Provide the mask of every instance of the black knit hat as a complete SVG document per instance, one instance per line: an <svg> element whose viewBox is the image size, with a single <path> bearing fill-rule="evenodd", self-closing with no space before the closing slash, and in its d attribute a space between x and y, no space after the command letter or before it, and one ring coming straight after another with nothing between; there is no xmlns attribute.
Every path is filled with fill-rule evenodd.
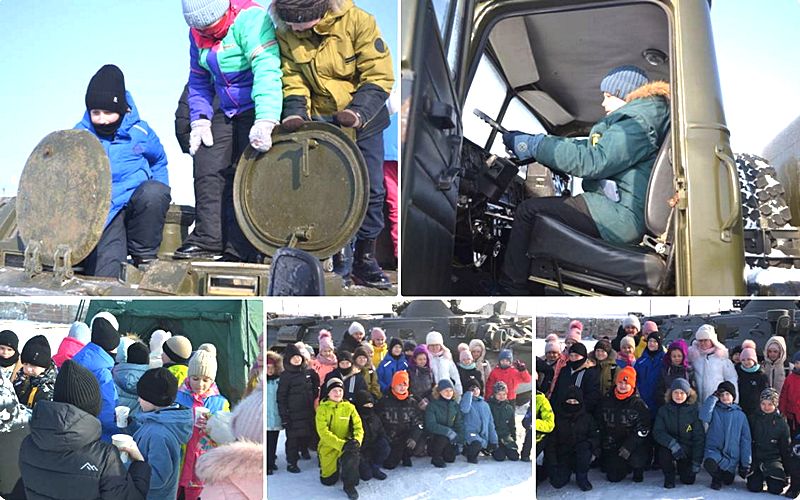
<svg viewBox="0 0 800 500"><path fill-rule="evenodd" d="M474 387L478 387L483 393L483 389L482 384L477 378L472 377L467 380L465 384L464 391L471 391Z"/></svg>
<svg viewBox="0 0 800 500"><path fill-rule="evenodd" d="M71 404L96 417L100 414L101 403L100 388L97 380L91 372L73 360L66 360L61 367L55 380L53 395L53 401Z"/></svg>
<svg viewBox="0 0 800 500"><path fill-rule="evenodd" d="M21 359L22 363L26 363L43 368L48 368L52 362L51 355L51 350L48 340L42 335L37 335L28 340L24 346L21 353Z"/></svg>
<svg viewBox="0 0 800 500"><path fill-rule="evenodd" d="M401 350L402 349L403 343L399 338L392 337L389 342L388 345L388 351L391 352L394 346L397 345L401 346Z"/></svg>
<svg viewBox="0 0 800 500"><path fill-rule="evenodd" d="M0 345L9 347L13 349L18 352L19 351L18 347L19 341L18 336L13 331L9 330L4 330L0 332Z"/></svg>
<svg viewBox="0 0 800 500"><path fill-rule="evenodd" d="M727 392L731 394L735 400L736 396L736 388L734 384L728 381L723 381L718 385L717 392L719 393L723 392Z"/></svg>
<svg viewBox="0 0 800 500"><path fill-rule="evenodd" d="M329 0L274 0L274 4L277 14L283 21L293 23L303 23L322 18L329 8Z"/></svg>
<svg viewBox="0 0 800 500"><path fill-rule="evenodd" d="M108 64L102 67L91 79L86 92L85 101L87 110L95 109L111 111L123 115L127 112L128 104L126 100L124 76L122 72L117 66Z"/></svg>
<svg viewBox="0 0 800 500"><path fill-rule="evenodd" d="M576 353L580 355L584 358L588 357L587 356L587 350L584 344L579 342L573 344L572 345L569 350L569 354Z"/></svg>
<svg viewBox="0 0 800 500"><path fill-rule="evenodd" d="M372 393L366 390L360 390L355 393L353 398L353 402L358 409L362 409L366 404L375 402Z"/></svg>
<svg viewBox="0 0 800 500"><path fill-rule="evenodd" d="M339 363L338 362L347 361L351 363L352 366L353 360L353 354L350 352L346 350L339 350L336 355L337 355L337 365Z"/></svg>
<svg viewBox="0 0 800 500"><path fill-rule="evenodd" d="M659 350L662 348L663 344L663 340L661 334L657 331L652 331L647 337L647 341L651 340L656 340L658 344L658 348Z"/></svg>
<svg viewBox="0 0 800 500"><path fill-rule="evenodd" d="M610 355L611 354L612 348L610 341L606 339L601 339L595 344L594 349L595 351L599 349L604 351L608 354Z"/></svg>
<svg viewBox="0 0 800 500"><path fill-rule="evenodd" d="M166 368L161 367L148 370L142 375L137 384L137 395L143 399L158 407L167 407L174 403L177 394L178 386L178 382L175 376Z"/></svg>
<svg viewBox="0 0 800 500"><path fill-rule="evenodd" d="M412 351L416 349L417 345L414 341L410 340L408 340L403 343L403 352Z"/></svg>
<svg viewBox="0 0 800 500"><path fill-rule="evenodd" d="M149 351L146 345L141 342L135 342L129 346L127 350L127 362L132 364L149 365Z"/></svg>
<svg viewBox="0 0 800 500"><path fill-rule="evenodd" d="M99 346L105 351L109 353L118 347L120 342L120 335L111 323L103 317L97 317L92 323L92 327L91 342Z"/></svg>
<svg viewBox="0 0 800 500"><path fill-rule="evenodd" d="M344 387L343 383L341 379L336 377L332 377L326 384L326 388L329 393L333 388L339 387L338 388L344 389Z"/></svg>

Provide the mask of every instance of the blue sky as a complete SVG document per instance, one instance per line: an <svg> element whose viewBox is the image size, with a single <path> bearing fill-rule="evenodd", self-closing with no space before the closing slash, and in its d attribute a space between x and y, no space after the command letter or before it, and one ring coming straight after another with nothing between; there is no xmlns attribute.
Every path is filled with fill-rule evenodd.
<svg viewBox="0 0 800 500"><path fill-rule="evenodd" d="M0 96L3 111L0 125L0 196L14 196L22 169L30 153L42 138L52 131L71 128L83 117L85 91L91 76L105 63L117 64L125 74L126 87L132 94L142 118L156 131L167 153L174 202L193 204L192 169L191 158L180 151L174 133L174 112L189 71L189 49L188 28L183 18L180 0L88 0L68 1L46 0L0 0L0 31L3 35L3 76L0 80ZM394 56L397 46L397 5L387 0L356 0L356 5L374 14Z"/></svg>

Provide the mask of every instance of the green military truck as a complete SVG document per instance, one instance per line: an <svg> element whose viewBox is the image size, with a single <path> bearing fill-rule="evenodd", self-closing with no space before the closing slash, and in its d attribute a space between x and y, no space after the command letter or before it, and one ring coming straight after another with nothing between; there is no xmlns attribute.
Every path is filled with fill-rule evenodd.
<svg viewBox="0 0 800 500"><path fill-rule="evenodd" d="M772 265L768 256L779 243L767 224L758 224L778 213L786 219L787 206L769 202L781 196L784 188L774 185L772 171L755 157L736 157L731 151L723 108L710 19L710 2L703 0L443 0L402 2L403 165L402 170L402 294L407 295L484 295L492 292L500 270L515 207L529 196L570 196L577 182L536 163L524 164L506 155L499 129L585 138L592 124L604 116L598 84L610 68L630 63L645 69L652 79L670 82L671 132L658 153L649 183L645 211L647 234L639 245L616 245L586 236L546 217L538 217L528 251L530 259L529 280L544 286L547 293L586 295L743 295L747 293L775 293L770 287L746 288L745 265ZM753 221L745 230L743 215Z"/></svg>
<svg viewBox="0 0 800 500"><path fill-rule="evenodd" d="M380 290L354 286L344 289L341 278L332 272L332 256L352 240L365 214L369 195L369 181L364 159L353 140L337 127L323 123L312 123L291 134L277 128L272 150L262 155L248 147L239 162L234 183L234 204L237 220L245 236L266 258L264 263L251 264L222 262L211 260L172 260L173 251L181 245L194 219L193 207L172 205L167 214L163 241L156 261L146 266L122 265L117 279L84 276L80 264L99 243L111 200L111 174L108 158L96 137L86 131L70 130L53 132L44 138L31 154L22 173L16 197L0 199L0 295L169 295L248 296L268 295L271 259L284 246L303 250L323 263L325 292L332 295L396 295L396 289Z"/></svg>

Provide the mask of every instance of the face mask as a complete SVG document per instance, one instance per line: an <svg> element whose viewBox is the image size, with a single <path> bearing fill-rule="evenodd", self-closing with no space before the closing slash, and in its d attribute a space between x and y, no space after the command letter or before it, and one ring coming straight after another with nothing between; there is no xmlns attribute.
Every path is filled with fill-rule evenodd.
<svg viewBox="0 0 800 500"><path fill-rule="evenodd" d="M122 122L123 116L120 116L120 119L113 123L109 124L102 125L98 124L93 124L93 126L98 135L104 137L109 138L113 138L116 132L119 128Z"/></svg>
<svg viewBox="0 0 800 500"><path fill-rule="evenodd" d="M571 370L576 370L580 367L585 363L585 358L582 358L576 361L569 361L568 364Z"/></svg>
<svg viewBox="0 0 800 500"><path fill-rule="evenodd" d="M14 355L13 355L9 358L4 358L0 357L0 367L7 367L11 366L15 364L19 358L19 352L15 351Z"/></svg>
<svg viewBox="0 0 800 500"><path fill-rule="evenodd" d="M563 406L565 413L572 414L576 413L580 410L582 406L580 403L576 404L572 404L566 403Z"/></svg>

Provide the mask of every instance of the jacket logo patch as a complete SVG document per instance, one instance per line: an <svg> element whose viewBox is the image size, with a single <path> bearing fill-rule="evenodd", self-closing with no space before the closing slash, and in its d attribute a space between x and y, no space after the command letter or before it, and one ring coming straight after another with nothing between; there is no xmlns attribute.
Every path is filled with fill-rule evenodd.
<svg viewBox="0 0 800 500"><path fill-rule="evenodd" d="M382 53L386 52L386 47L384 42L381 38L377 38L374 43L374 46L377 52Z"/></svg>
<svg viewBox="0 0 800 500"><path fill-rule="evenodd" d="M693 428L692 430L692 427L690 423L689 426L688 424L685 432L692 432Z"/></svg>
<svg viewBox="0 0 800 500"><path fill-rule="evenodd" d="M594 146L599 142L602 136L602 135L598 133L595 133L590 136L591 145Z"/></svg>
<svg viewBox="0 0 800 500"><path fill-rule="evenodd" d="M99 471L99 469L94 465L88 462L87 462L79 469L82 470Z"/></svg>

